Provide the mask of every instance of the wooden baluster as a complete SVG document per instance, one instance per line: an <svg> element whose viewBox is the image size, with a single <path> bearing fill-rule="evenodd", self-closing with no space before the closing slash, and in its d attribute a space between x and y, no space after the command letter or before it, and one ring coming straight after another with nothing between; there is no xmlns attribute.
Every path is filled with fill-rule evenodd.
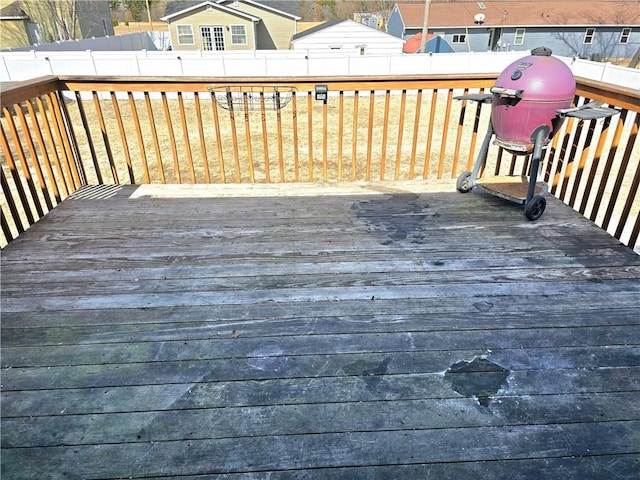
<svg viewBox="0 0 640 480"><path fill-rule="evenodd" d="M97 155L91 134L91 128L87 119L86 113L82 99L79 91L75 91L76 105L77 103L78 110L85 134L91 157L94 171L99 185L104 183L100 169Z"/></svg>
<svg viewBox="0 0 640 480"><path fill-rule="evenodd" d="M37 192L36 186L30 171L25 153L23 149L13 117L10 111L5 107L3 110L4 115L15 149L22 173L21 176L10 154L7 142L7 148L3 148L8 161L11 172L15 175L14 180L18 183L17 179L21 177L25 179L36 213L40 219L44 214ZM26 209L30 225L36 222L31 212L31 205L28 201L24 190L21 198L25 204ZM18 110L22 108L20 104L16 104L14 107L17 116L19 116Z"/></svg>
<svg viewBox="0 0 640 480"><path fill-rule="evenodd" d="M164 170L161 151L158 137L155 119L153 110L149 94L149 92L144 92L145 103L147 111L152 138L156 155L156 159L158 168L159 179L162 184L166 184L166 180Z"/></svg>
<svg viewBox="0 0 640 480"><path fill-rule="evenodd" d="M413 127L412 145L409 169L409 179L411 180L415 178L415 168L416 162L417 148L419 133L419 127L421 110L422 96L422 89L418 89L417 94L414 120Z"/></svg>
<svg viewBox="0 0 640 480"><path fill-rule="evenodd" d="M136 131L142 164L145 183L150 183L150 177L146 153L142 134L142 130L134 98L132 92L128 92L128 98L134 124Z"/></svg>

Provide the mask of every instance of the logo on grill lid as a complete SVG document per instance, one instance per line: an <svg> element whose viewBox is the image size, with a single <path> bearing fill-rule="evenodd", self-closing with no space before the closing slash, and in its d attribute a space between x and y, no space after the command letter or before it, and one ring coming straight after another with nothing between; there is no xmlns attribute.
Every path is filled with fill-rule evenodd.
<svg viewBox="0 0 640 480"><path fill-rule="evenodd" d="M513 71L510 78L515 81L521 78L524 70L528 68L534 64L530 62L521 61L523 62L519 62L516 66L516 70Z"/></svg>

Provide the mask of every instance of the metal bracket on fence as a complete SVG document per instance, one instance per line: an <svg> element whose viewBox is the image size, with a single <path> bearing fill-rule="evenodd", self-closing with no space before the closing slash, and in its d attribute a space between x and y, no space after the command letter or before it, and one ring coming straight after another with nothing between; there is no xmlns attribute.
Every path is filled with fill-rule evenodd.
<svg viewBox="0 0 640 480"><path fill-rule="evenodd" d="M227 110L244 110L246 106L249 111L260 111L263 109L279 110L290 103L295 87L279 86L223 86L219 87L209 87L208 91L212 93L216 103L220 107Z"/></svg>

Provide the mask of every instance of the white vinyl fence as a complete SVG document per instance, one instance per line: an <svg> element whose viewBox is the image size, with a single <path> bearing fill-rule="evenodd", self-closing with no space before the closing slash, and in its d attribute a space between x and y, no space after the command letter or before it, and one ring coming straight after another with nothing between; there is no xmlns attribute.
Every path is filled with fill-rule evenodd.
<svg viewBox="0 0 640 480"><path fill-rule="evenodd" d="M32 51L0 52L0 81L4 82L25 80L45 75L153 76L201 76L230 77L273 76L278 77L301 76L396 75L409 74L484 73L498 73L511 63L529 52L513 52L416 54L350 55L292 50L284 51L208 52L153 51L149 50L125 51ZM573 71L574 75L632 88L640 89L640 70L579 59L563 58Z"/></svg>

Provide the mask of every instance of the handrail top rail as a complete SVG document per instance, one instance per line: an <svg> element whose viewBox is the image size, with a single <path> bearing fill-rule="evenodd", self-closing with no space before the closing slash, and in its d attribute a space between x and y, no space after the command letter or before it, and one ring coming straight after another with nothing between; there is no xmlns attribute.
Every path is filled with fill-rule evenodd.
<svg viewBox="0 0 640 480"><path fill-rule="evenodd" d="M162 76L156 77L49 75L22 81L0 83L2 94L0 98L2 108L39 95L57 90L89 90L136 91L140 90L173 92L186 91L202 91L209 87L238 86L279 86L294 87L301 91L312 91L317 84L337 85L340 90L358 90L362 91L384 89L389 89L389 83L397 83L397 89L408 90L424 88L434 88L443 82L454 88L487 88L497 78L497 74L477 74L456 74L331 76L259 77L186 77ZM608 102L615 100L618 106L637 111L640 98L640 90L576 76L579 94L587 96L593 99Z"/></svg>
<svg viewBox="0 0 640 480"><path fill-rule="evenodd" d="M590 98L592 100L598 100L634 111L640 111L640 90L628 87L621 86L582 77L576 77L577 89L577 94ZM606 92L606 95L601 92Z"/></svg>
<svg viewBox="0 0 640 480"><path fill-rule="evenodd" d="M442 82L448 83L455 82L454 88L478 88L487 87L498 76L493 74L444 74L440 75L389 75L367 76L273 77L203 77L165 76L149 77L77 75L44 76L22 81L0 83L1 92L0 103L2 108L19 103L27 99L58 90L99 91L163 91L168 92L205 91L208 87L233 86L280 86L293 87L302 91L313 91L316 84L339 84L342 90L377 90L384 84L391 82L398 82L398 89L415 89L433 87Z"/></svg>
<svg viewBox="0 0 640 480"><path fill-rule="evenodd" d="M454 88L480 88L489 86L498 76L483 74L445 74L441 75L396 75L362 76L272 77L106 77L84 76L60 76L59 81L62 89L77 90L95 90L106 89L116 91L137 91L136 86L144 86L144 90L169 92L202 91L209 87L238 86L274 86L292 87L305 92L313 91L316 84L324 84L338 86L332 90L357 90L361 91L389 89L389 84L397 84L391 89L406 90L443 87L442 83L449 84Z"/></svg>
<svg viewBox="0 0 640 480"><path fill-rule="evenodd" d="M0 83L0 103L2 108L16 104L26 99L31 98L58 90L59 86L59 76L48 75L26 80L13 82L4 82Z"/></svg>
<svg viewBox="0 0 640 480"><path fill-rule="evenodd" d="M473 80L484 79L488 80L497 78L498 73L478 73L458 74L413 74L391 75L364 75L316 76L243 76L226 77L204 76L107 76L85 75L60 75L56 77L61 81L91 82L96 80L123 83L206 83L214 81L223 83L244 84L254 83L258 84L291 83L317 83L321 82L330 83L376 82L385 83L391 81L421 81L434 79L453 80L460 80L469 79Z"/></svg>

